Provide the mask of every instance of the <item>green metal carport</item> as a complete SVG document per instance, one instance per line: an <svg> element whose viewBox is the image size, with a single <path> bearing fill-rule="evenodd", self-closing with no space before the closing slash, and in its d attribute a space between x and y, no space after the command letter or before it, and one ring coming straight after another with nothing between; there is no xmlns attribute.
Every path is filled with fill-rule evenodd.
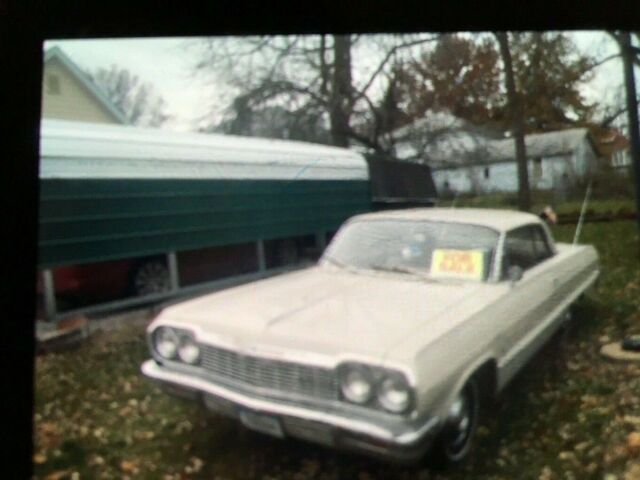
<svg viewBox="0 0 640 480"><path fill-rule="evenodd" d="M261 271L265 271L264 240L315 234L322 239L326 231L335 231L345 219L372 208L367 163L362 155L345 149L297 142L206 134L184 133L132 127L43 120L41 131L39 250L38 268L43 272L47 311L55 316L56 311L52 269L63 266L160 254L167 255L173 289L165 297L181 291L177 274L176 251L255 241Z"/></svg>

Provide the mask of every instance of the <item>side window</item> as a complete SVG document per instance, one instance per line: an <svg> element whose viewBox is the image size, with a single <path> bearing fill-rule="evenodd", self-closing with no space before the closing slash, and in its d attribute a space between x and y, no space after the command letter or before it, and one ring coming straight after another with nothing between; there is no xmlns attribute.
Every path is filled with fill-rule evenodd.
<svg viewBox="0 0 640 480"><path fill-rule="evenodd" d="M536 265L540 260L538 256L534 239L533 226L525 226L508 232L505 239L503 262L503 277L510 266L518 266L526 270Z"/></svg>
<svg viewBox="0 0 640 480"><path fill-rule="evenodd" d="M536 258L538 262L542 261L552 256L552 251L548 243L548 241L541 227L536 225L531 227L533 234L533 239L535 251Z"/></svg>

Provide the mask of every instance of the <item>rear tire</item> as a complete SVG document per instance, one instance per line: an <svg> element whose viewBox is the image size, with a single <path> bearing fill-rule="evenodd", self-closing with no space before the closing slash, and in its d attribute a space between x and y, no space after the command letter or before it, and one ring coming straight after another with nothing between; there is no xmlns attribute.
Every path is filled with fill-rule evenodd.
<svg viewBox="0 0 640 480"><path fill-rule="evenodd" d="M560 343L564 344L568 342L572 332L572 329L574 325L576 316L575 311L575 303L568 307L566 311L562 314L563 316L562 320L560 324L559 333Z"/></svg>
<svg viewBox="0 0 640 480"><path fill-rule="evenodd" d="M450 415L445 426L438 436L430 453L430 458L435 468L444 468L461 464L467 460L472 449L473 443L479 420L481 398L478 383L475 378L471 378L464 386L452 408L458 411L454 414Z"/></svg>

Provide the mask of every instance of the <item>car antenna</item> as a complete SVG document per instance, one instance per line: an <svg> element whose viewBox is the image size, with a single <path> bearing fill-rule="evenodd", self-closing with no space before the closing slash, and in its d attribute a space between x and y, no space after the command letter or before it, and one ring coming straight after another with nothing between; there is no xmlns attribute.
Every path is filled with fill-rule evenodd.
<svg viewBox="0 0 640 480"><path fill-rule="evenodd" d="M581 232L587 205L591 192L592 181L590 178L587 188L585 196L583 202L579 219L576 229L573 241L573 245L576 245Z"/></svg>
<svg viewBox="0 0 640 480"><path fill-rule="evenodd" d="M454 195L454 198L450 207L452 209L454 209L458 198L459 197L459 193L457 190Z"/></svg>

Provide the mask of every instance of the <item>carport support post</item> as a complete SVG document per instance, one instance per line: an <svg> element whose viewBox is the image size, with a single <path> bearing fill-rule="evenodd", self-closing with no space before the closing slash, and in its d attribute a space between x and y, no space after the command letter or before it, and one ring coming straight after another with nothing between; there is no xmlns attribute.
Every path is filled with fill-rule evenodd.
<svg viewBox="0 0 640 480"><path fill-rule="evenodd" d="M49 320L53 319L57 315L57 310L55 294L55 288L53 276L51 269L47 269L42 272L44 289L45 311L46 319Z"/></svg>
<svg viewBox="0 0 640 480"><path fill-rule="evenodd" d="M262 239L258 239L256 243L257 254L258 262L258 270L263 273L266 269L266 263L264 246L264 242Z"/></svg>
<svg viewBox="0 0 640 480"><path fill-rule="evenodd" d="M167 255L167 260L169 269L171 289L173 291L177 291L179 288L179 277L177 261L177 257L175 252L168 252Z"/></svg>

